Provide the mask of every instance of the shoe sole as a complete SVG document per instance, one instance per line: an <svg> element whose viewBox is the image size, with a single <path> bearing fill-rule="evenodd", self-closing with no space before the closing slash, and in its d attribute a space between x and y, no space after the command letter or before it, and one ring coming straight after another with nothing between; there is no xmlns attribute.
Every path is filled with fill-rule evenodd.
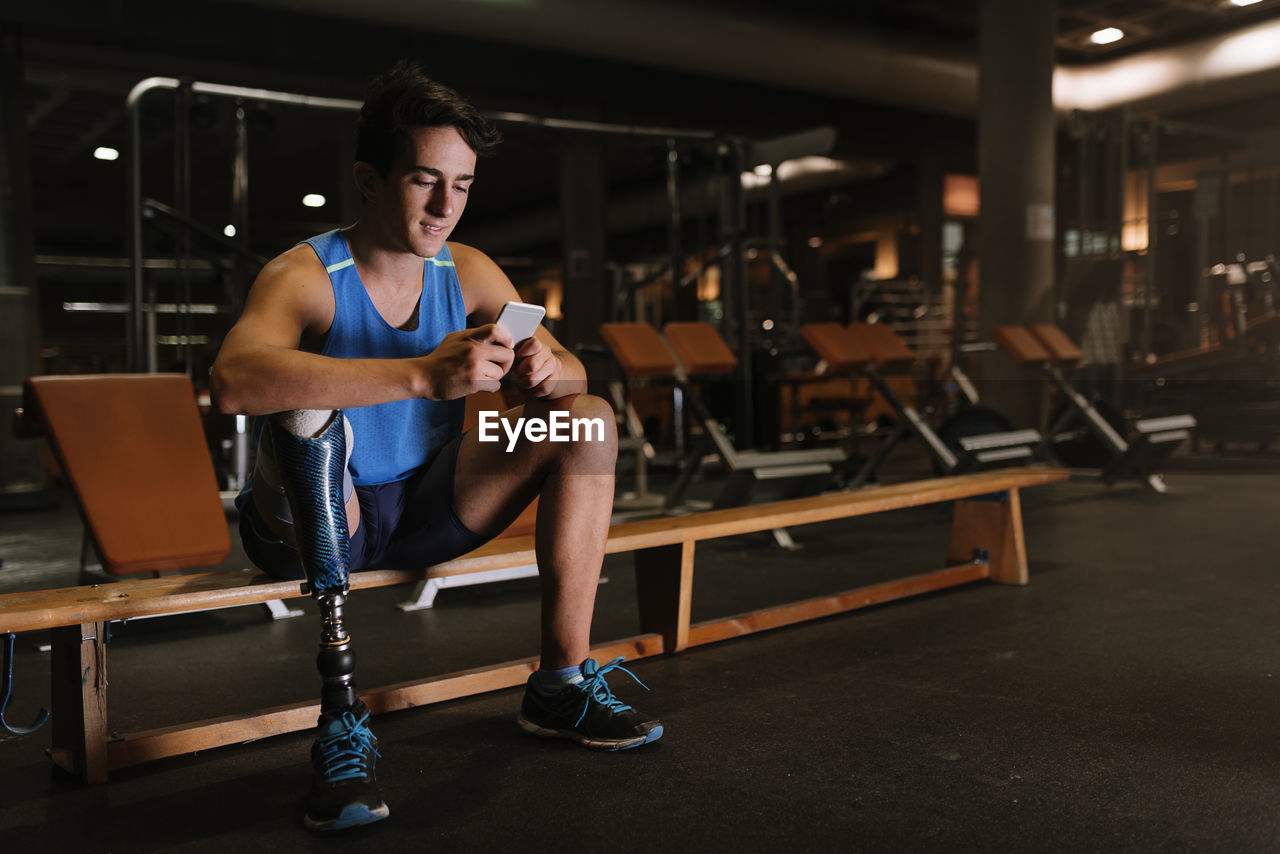
<svg viewBox="0 0 1280 854"><path fill-rule="evenodd" d="M310 815L304 816L304 824L308 830L319 832L337 830L374 823L389 816L389 808L384 804L372 809L363 804L351 804L343 808L337 818L326 821L315 821Z"/></svg>
<svg viewBox="0 0 1280 854"><path fill-rule="evenodd" d="M574 741L592 750L605 751L617 751L637 747L658 740L663 734L663 727L659 725L646 734L626 739L600 739L590 737L576 731L552 729L541 726L520 715L517 720L518 725L526 732L540 737L551 738L559 738Z"/></svg>

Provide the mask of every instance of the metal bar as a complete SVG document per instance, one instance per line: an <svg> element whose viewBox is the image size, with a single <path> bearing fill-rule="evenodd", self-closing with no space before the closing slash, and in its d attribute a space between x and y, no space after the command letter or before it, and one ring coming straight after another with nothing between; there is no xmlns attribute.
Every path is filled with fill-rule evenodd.
<svg viewBox="0 0 1280 854"><path fill-rule="evenodd" d="M191 145L190 110L192 102L190 86L182 86L177 91L175 106L175 191L176 207L184 220L191 221ZM182 305L190 304L191 298L190 262L192 253L190 229L182 229L177 237L177 256L180 262L176 302ZM184 372L191 376L193 369L193 352L188 342L192 331L189 321L189 313L181 311L178 315L178 337L185 343L181 344Z"/></svg>
<svg viewBox="0 0 1280 854"><path fill-rule="evenodd" d="M715 130L687 129L550 118L525 113L505 111L488 111L483 114L492 121L543 127L553 129L636 136L672 137L680 139L715 140L719 135ZM204 82L193 82L190 89L196 93L294 105L298 106L359 112L363 103L356 100L315 96L280 91ZM141 81L130 93L128 103L131 105L144 94L154 88L175 88L180 84L176 78L152 77Z"/></svg>
<svg viewBox="0 0 1280 854"><path fill-rule="evenodd" d="M485 112L486 117L494 121L528 125L554 129L635 136L648 136L681 139L714 140L720 135L715 131L620 124L550 118L523 113L500 111Z"/></svg>
<svg viewBox="0 0 1280 854"><path fill-rule="evenodd" d="M672 297L675 308L675 319L683 321L697 321L696 292L692 303L693 313L689 312L689 300L684 296L687 292L682 281L683 262L681 240L681 217L679 175L679 152L675 138L668 138L666 160L666 188L669 212L668 227L668 251Z"/></svg>
<svg viewBox="0 0 1280 854"><path fill-rule="evenodd" d="M227 312L227 307L210 304L191 304L159 303L147 307L147 312L165 314L193 314L210 315ZM129 313L133 307L127 303L117 303L82 301L80 302L63 302L62 307L63 311L115 314Z"/></svg>
<svg viewBox="0 0 1280 854"><path fill-rule="evenodd" d="M948 472L954 471L958 463L958 459L952 451L920 416L915 409L905 404L892 389L874 365L868 365L864 370L865 374L893 409L899 413L901 420L916 436L922 440Z"/></svg>
<svg viewBox="0 0 1280 854"><path fill-rule="evenodd" d="M1157 283L1156 278L1157 273L1156 256L1158 243L1157 210L1157 140L1158 130L1153 123L1149 127L1147 141L1147 216L1148 236L1143 293L1142 336L1142 355L1146 356L1152 353L1153 318L1152 295Z"/></svg>
<svg viewBox="0 0 1280 854"><path fill-rule="evenodd" d="M153 199L145 199L142 204L146 212L158 213L173 220L177 224L260 266L264 266L270 260L248 250L241 244L194 220L191 216ZM176 258L173 266L178 267L179 263ZM237 229L237 235L241 234Z"/></svg>

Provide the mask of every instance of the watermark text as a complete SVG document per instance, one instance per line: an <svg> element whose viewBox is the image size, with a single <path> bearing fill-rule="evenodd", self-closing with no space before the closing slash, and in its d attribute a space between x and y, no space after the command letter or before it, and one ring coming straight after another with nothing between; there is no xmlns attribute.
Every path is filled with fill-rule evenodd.
<svg viewBox="0 0 1280 854"><path fill-rule="evenodd" d="M514 421L503 418L497 410L480 411L477 432L478 441L485 443L496 443L501 441L504 433L507 441L506 452L512 453L521 435L529 442L538 443L544 441L556 442L605 441L605 421L600 418L572 418L567 411L551 411L549 419L534 417L520 417Z"/></svg>

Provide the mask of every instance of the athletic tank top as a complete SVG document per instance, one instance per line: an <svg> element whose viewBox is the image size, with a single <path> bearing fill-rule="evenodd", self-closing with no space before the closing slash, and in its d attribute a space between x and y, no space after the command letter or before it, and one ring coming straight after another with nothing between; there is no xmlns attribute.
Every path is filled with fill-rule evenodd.
<svg viewBox="0 0 1280 854"><path fill-rule="evenodd" d="M312 246L331 279L335 300L335 315L320 354L338 358L399 358L423 356L434 350L448 333L465 328L465 306L451 255L446 245L435 258L425 258L423 288L419 304L417 329L404 331L387 324L373 304L359 276L347 242L339 229L304 241ZM462 429L465 400L435 401L412 399L344 410L355 436L350 468L355 485L367 485L391 482L407 478Z"/></svg>

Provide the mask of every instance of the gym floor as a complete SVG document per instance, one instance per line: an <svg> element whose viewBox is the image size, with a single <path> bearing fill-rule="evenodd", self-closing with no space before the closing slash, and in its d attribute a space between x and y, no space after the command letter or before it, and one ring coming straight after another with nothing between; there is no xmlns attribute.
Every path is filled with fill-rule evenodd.
<svg viewBox="0 0 1280 854"><path fill-rule="evenodd" d="M1026 490L1023 504L1032 583L1024 588L982 583L633 664L649 694L620 676L611 683L622 696L665 720L667 735L656 745L611 755L526 736L513 724L521 693L514 689L378 717L380 786L393 814L387 822L317 840L300 826L311 735L299 733L115 771L109 786L81 787L44 758L49 733L0 737L0 835L6 851L262 850L609 851L1260 851L1280 849L1280 606L1275 503L1280 455L1185 452L1167 466L1170 494L1155 495L1130 482L1109 488L1084 480ZM318 694L312 659L317 629L306 617L273 623L259 607L134 622L114 629L109 665L112 728L127 731L299 701ZM939 567L947 533L945 510L934 506L792 530L803 550L783 553L766 537L744 537L700 545L694 599L695 621ZM403 587L359 592L349 607L363 685L381 685L536 654L537 582L528 580L442 591L433 610L402 614ZM57 510L0 513L0 591L75 583L80 533L76 512L66 496ZM607 559L593 634L598 642L635 633L636 618L629 556ZM48 661L34 632L19 637L11 721L25 725L48 696Z"/></svg>

